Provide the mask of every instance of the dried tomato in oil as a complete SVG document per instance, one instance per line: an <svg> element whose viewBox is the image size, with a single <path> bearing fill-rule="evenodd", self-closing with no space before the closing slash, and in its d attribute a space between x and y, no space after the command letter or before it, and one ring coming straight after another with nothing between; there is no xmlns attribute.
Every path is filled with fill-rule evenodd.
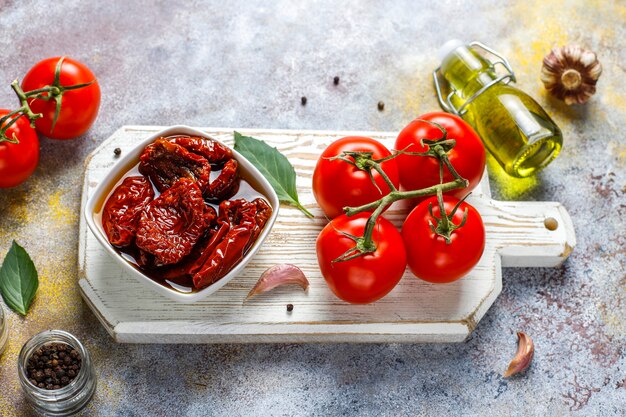
<svg viewBox="0 0 626 417"><path fill-rule="evenodd" d="M148 179L142 176L132 176L126 178L114 191L108 199L104 207L102 217L102 226L110 243L118 247L125 247L131 244L136 234L138 220L142 212L145 208L154 198L154 192Z"/></svg>
<svg viewBox="0 0 626 417"><path fill-rule="evenodd" d="M205 197L208 201L218 203L233 196L237 191L239 187L238 162L234 159L230 159L224 166L217 178L214 179L206 188L204 194Z"/></svg>
<svg viewBox="0 0 626 417"><path fill-rule="evenodd" d="M228 224L228 230L220 242L213 248L210 254L199 270L193 274L193 283L196 288L203 288L217 281L235 266L243 257L260 232L271 215L271 208L264 200L259 199L249 202L243 199L224 201L220 204L218 222L224 229Z"/></svg>
<svg viewBox="0 0 626 417"><path fill-rule="evenodd" d="M159 191L162 192L169 188L177 181L182 178L186 178L194 180L198 182L198 187L203 190L209 181L211 166L205 157L191 152L184 147L168 140L164 138L160 138L146 147L140 158L139 172L148 177Z"/></svg>
<svg viewBox="0 0 626 417"><path fill-rule="evenodd" d="M167 139L171 142L184 147L189 151L200 155L207 159L211 165L220 167L228 161L232 159L232 151L228 148L217 141L205 138L197 137L180 136Z"/></svg>
<svg viewBox="0 0 626 417"><path fill-rule="evenodd" d="M215 213L213 209L205 204L202 197L202 193L195 182L187 178L182 178L153 201L148 206L143 212L139 220L136 241L138 247L148 253L154 255L156 264L161 265L173 264L178 262L192 251L194 246L215 218Z"/></svg>

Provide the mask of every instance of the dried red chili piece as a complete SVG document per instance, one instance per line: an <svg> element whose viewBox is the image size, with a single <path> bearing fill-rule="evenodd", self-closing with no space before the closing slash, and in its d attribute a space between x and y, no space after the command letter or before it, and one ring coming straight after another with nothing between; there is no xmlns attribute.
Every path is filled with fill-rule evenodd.
<svg viewBox="0 0 626 417"><path fill-rule="evenodd" d="M141 215L138 224L136 243L139 248L155 256L155 262L157 266L177 263L192 251L193 247L205 231L209 224L207 212L208 208L203 201L202 193L195 181L183 177L148 205Z"/></svg>
<svg viewBox="0 0 626 417"><path fill-rule="evenodd" d="M171 142L164 138L158 138L156 141L146 147L140 158L139 171L143 175L148 176L157 189L162 192L171 187L178 180L182 178L188 178L197 181L200 189L204 190L209 181L211 167L207 159L200 155L191 152L181 145Z"/></svg>
<svg viewBox="0 0 626 417"><path fill-rule="evenodd" d="M232 158L232 152L229 148L214 140L201 137L194 137L183 136L179 137L170 138L169 141L182 146L189 151L200 155L207 159L211 165L216 165L221 166Z"/></svg>
<svg viewBox="0 0 626 417"><path fill-rule="evenodd" d="M225 200L233 196L237 192L239 187L238 162L234 159L230 159L224 166L219 175L205 188L204 195L208 201L217 203Z"/></svg>
<svg viewBox="0 0 626 417"><path fill-rule="evenodd" d="M105 204L102 216L102 225L109 241L113 245L119 247L125 247L130 245L136 234L137 228L137 223L141 213L145 208L154 198L154 192L148 179L142 176L132 176L126 178L114 191Z"/></svg>
<svg viewBox="0 0 626 417"><path fill-rule="evenodd" d="M258 199L251 202L241 199L223 201L219 207L218 223L228 224L229 228L223 239L214 247L211 253L203 263L201 268L193 274L194 286L198 289L205 287L217 281L229 271L241 260L264 226L271 213L271 208L265 201Z"/></svg>

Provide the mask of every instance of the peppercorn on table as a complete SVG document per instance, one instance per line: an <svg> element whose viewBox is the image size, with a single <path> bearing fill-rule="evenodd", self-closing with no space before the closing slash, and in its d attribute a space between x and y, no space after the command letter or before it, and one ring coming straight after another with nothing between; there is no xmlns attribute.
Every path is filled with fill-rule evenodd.
<svg viewBox="0 0 626 417"><path fill-rule="evenodd" d="M624 197L626 146L623 131L626 109L624 75L626 6L616 1L559 0L443 2L397 0L389 2L283 1L275 3L257 1L134 2L114 0L105 3L70 0L51 2L0 0L3 58L0 62L0 108L16 108L18 104L8 85L44 57L66 55L86 63L99 80L103 97L97 121L85 136L72 141L41 140L40 165L29 180L17 188L0 190L0 256L4 256L14 238L31 256L39 273L39 290L26 318L18 315L1 302L7 320L8 344L0 359L0 417L34 416L20 388L17 367L20 349L30 337L49 328L70 331L89 351L97 379L96 393L82 415L93 417L168 416L353 416L408 415L623 416L626 397L624 242ZM123 125L185 125L308 130L396 132L418 115L439 109L431 74L439 64L437 49L451 38L482 41L508 58L517 78L517 86L538 101L563 132L563 151L541 174L524 180L511 179L490 161L489 176L493 198L511 205L518 201L559 201L567 208L576 231L577 247L560 268L503 268L502 291L466 342L454 344L187 344L149 345L116 343L81 297L78 252L80 212L85 158ZM594 95L586 105L568 106L546 93L540 78L542 61L552 48L576 43L597 53L604 69ZM516 350L516 331L526 332L535 342L535 357L526 373L506 380L502 375ZM292 314L298 314L299 302L285 299L294 306Z"/></svg>

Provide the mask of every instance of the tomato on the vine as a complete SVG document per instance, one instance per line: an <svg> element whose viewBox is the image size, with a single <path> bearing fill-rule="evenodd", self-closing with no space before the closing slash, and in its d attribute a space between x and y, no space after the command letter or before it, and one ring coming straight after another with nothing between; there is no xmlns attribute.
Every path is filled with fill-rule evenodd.
<svg viewBox="0 0 626 417"><path fill-rule="evenodd" d="M401 231L406 249L409 267L415 276L429 282L438 283L446 283L456 281L468 273L479 261L483 253L485 245L485 231L481 216L475 208L466 202L461 202L454 214L449 216L460 199L450 196L443 196L445 211L455 226L462 224L465 210L467 209L467 217L465 223L460 227L455 229L449 234L450 242L448 243L445 238L431 229L431 223L435 229L442 216L437 196L435 196L423 201L413 209L405 221ZM432 210L434 217L429 213L429 204L432 204Z"/></svg>
<svg viewBox="0 0 626 417"><path fill-rule="evenodd" d="M402 237L395 227L389 221L379 216L373 229L372 240L376 246L376 250L345 261L335 261L355 247L355 241L346 234L362 238L366 223L371 213L364 212L350 217L344 214L334 219L324 227L317 239L316 245L319 267L329 287L337 297L348 302L358 304L371 303L385 296L398 284L406 268L406 256Z"/></svg>
<svg viewBox="0 0 626 417"><path fill-rule="evenodd" d="M39 141L36 132L30 125L28 118L23 115L15 115L7 120L0 128L4 127L18 116L18 119L6 130L6 136L11 139L16 139L18 143L7 141L0 142L0 188L5 188L17 186L23 182L33 173L37 166L39 159ZM0 118L8 115L11 111L2 109L0 111Z"/></svg>
<svg viewBox="0 0 626 417"><path fill-rule="evenodd" d="M427 122L433 122L442 126L447 132L447 139L455 139L456 145L446 153L450 162L459 175L469 181L469 185L465 188L455 189L444 194L462 198L478 185L484 172L486 157L484 147L480 138L468 123L457 116L442 112L432 112L421 116L410 123L400 132L395 144L396 150L405 150L409 152L426 152L429 146L420 144L422 139L436 140L442 138L443 133L437 126ZM439 159L434 157L418 157L406 154L396 157L400 175L400 183L405 190L416 190L426 188L440 183L440 170ZM453 181L454 177L448 169L444 167L443 182Z"/></svg>
<svg viewBox="0 0 626 417"><path fill-rule="evenodd" d="M92 84L76 89L69 89L62 92L60 112L54 125L54 121L57 104L54 93L46 93L47 100L39 98L29 99L29 104L34 114L40 113L44 116L35 121L37 132L54 139L71 139L82 135L91 127L97 116L99 108L101 95L99 86L95 76L89 68L83 64L70 58L64 58L60 70L58 84L62 87L69 87L93 82ZM24 78L21 87L26 92L40 89L55 84L55 73L60 57L55 57L42 60L30 69Z"/></svg>
<svg viewBox="0 0 626 417"><path fill-rule="evenodd" d="M344 152L372 152L371 159L378 160L390 156L391 152L381 143L373 139L366 137L351 136L342 138L329 145L323 152L318 161L313 174L313 193L320 207L329 218L337 217L343 213L343 208L347 206L355 207L366 204L379 199L391 191L383 177L374 169L370 171L361 169L352 164L340 159L330 159L341 155ZM397 189L399 186L399 175L395 158L381 163L381 168ZM355 162L354 157L346 156L348 160ZM372 183L372 176L376 184Z"/></svg>

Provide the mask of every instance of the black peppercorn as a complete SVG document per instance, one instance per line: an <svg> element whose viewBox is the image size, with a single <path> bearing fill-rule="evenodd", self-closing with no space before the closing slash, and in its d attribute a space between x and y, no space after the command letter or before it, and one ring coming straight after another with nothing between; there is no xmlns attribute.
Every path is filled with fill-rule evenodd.
<svg viewBox="0 0 626 417"><path fill-rule="evenodd" d="M339 76L335 76L333 80L334 85L338 85L340 80Z"/></svg>
<svg viewBox="0 0 626 417"><path fill-rule="evenodd" d="M379 101L377 105L377 107L379 111L383 111L385 105L383 101Z"/></svg>
<svg viewBox="0 0 626 417"><path fill-rule="evenodd" d="M79 353L70 346L62 343L50 343L35 351L28 360L27 370L28 380L35 386L48 390L55 390L67 386L77 376L80 369L82 359Z"/></svg>
<svg viewBox="0 0 626 417"><path fill-rule="evenodd" d="M117 147L119 148L115 148L114 150L114 154L115 156L119 156L121 153L121 148Z"/></svg>
<svg viewBox="0 0 626 417"><path fill-rule="evenodd" d="M286 308L288 312L294 311L293 310L294 307L293 304L287 304Z"/></svg>
<svg viewBox="0 0 626 417"><path fill-rule="evenodd" d="M301 105L304 106L307 104L307 97L303 96L301 98Z"/></svg>

